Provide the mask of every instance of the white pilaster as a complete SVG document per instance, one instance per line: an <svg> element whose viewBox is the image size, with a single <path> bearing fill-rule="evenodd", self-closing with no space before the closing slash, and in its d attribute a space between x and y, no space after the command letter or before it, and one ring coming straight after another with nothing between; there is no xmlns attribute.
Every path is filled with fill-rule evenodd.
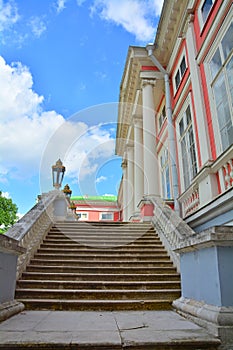
<svg viewBox="0 0 233 350"><path fill-rule="evenodd" d="M127 162L128 161L124 160L121 166L122 166L123 178L123 221L127 221L128 219L128 202L127 195L128 197L127 186Z"/></svg>
<svg viewBox="0 0 233 350"><path fill-rule="evenodd" d="M201 92L202 92L201 78L200 76L199 67L195 58L197 53L195 46L194 28L193 27L192 16L190 16L189 24L187 29L186 38L187 47L189 60L190 74L192 83L194 103L196 111L196 117L198 133L202 145L200 149L201 157L201 161L202 165L206 164L210 160L212 159L211 154L209 140L208 130L205 113L204 106L203 96Z"/></svg>
<svg viewBox="0 0 233 350"><path fill-rule="evenodd" d="M134 129L134 214L136 215L140 213L140 209L138 208L138 204L139 204L143 197L144 187L144 175L143 167L144 169L143 160L143 136L142 121L142 117L136 115L133 117Z"/></svg>
<svg viewBox="0 0 233 350"><path fill-rule="evenodd" d="M127 142L127 169L128 173L127 186L128 208L128 213L127 211L128 219L127 217L128 221L132 215L133 217L134 207L134 154L133 143L129 142L128 144Z"/></svg>
<svg viewBox="0 0 233 350"><path fill-rule="evenodd" d="M160 196L159 185L159 170L155 143L156 141L155 116L153 96L153 88L155 81L151 79L143 79L142 82L143 111L143 139L144 171L144 195Z"/></svg>

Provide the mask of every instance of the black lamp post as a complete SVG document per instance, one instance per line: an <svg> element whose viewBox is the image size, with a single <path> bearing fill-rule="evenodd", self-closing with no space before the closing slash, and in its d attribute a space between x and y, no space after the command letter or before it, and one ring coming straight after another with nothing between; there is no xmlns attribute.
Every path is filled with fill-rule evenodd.
<svg viewBox="0 0 233 350"><path fill-rule="evenodd" d="M70 199L72 192L72 191L67 183L64 187L64 189L62 190L65 195L68 199Z"/></svg>
<svg viewBox="0 0 233 350"><path fill-rule="evenodd" d="M54 187L57 189L59 189L61 186L63 179L65 171L65 165L64 167L60 159L59 158L55 165L52 166L52 170L53 186Z"/></svg>

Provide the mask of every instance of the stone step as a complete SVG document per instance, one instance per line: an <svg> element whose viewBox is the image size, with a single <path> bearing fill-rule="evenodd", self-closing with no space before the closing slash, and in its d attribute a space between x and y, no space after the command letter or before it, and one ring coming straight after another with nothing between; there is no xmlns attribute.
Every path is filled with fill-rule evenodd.
<svg viewBox="0 0 233 350"><path fill-rule="evenodd" d="M83 281L65 280L61 281L57 280L51 280L47 281L43 279L43 276L41 276L41 280L21 280L17 282L17 288L30 289L38 288L41 289L97 289L101 290L112 289L136 289L136 290L140 289L144 290L153 289L180 289L180 281L143 281L145 282L139 280L134 282L124 281L105 281L103 280L99 281L96 276L96 280L88 281Z"/></svg>
<svg viewBox="0 0 233 350"><path fill-rule="evenodd" d="M82 254L82 255L89 254L109 254L107 255L117 254L121 255L125 254L129 254L132 256L135 254L145 255L150 254L156 255L158 253L164 253L166 252L163 247L159 247L152 249L135 248L135 249L128 246L106 249L108 248L99 248L83 246L79 246L81 247L76 247L71 249L65 250L61 247L57 248L58 247L52 248L54 247L46 248L40 248L38 249L38 253L42 254L46 253L53 254L64 254L62 255L71 254Z"/></svg>
<svg viewBox="0 0 233 350"><path fill-rule="evenodd" d="M54 273L42 272L43 271L37 272L33 272L25 271L22 276L23 279L44 280L44 281L49 280L53 281L59 280L88 281L94 281L98 278L98 281L112 281L116 282L117 281L121 282L128 281L138 281L143 282L147 281L151 282L156 281L176 281L180 282L180 275L177 273L171 273L165 274L167 273L149 274L125 274L127 273L122 274L118 273L119 274L114 274L108 273L110 274L92 273L78 273L58 272Z"/></svg>
<svg viewBox="0 0 233 350"><path fill-rule="evenodd" d="M126 247L129 249L139 248L143 249L145 248L149 248L153 249L154 248L158 248L162 247L162 243L161 242L157 242L153 244L149 244L131 243L126 245L126 244L118 242L104 242L94 241L91 241L87 242L83 242L83 245L87 245L87 243L92 246L102 248L104 247L109 248L120 246L121 247ZM70 242L72 243L55 244L43 243L39 246L42 248L55 248L60 246L64 249L71 249L75 247L82 247L81 243L75 242Z"/></svg>
<svg viewBox="0 0 233 350"><path fill-rule="evenodd" d="M150 310L170 308L173 300L180 297L180 281L179 276L159 238L150 224L129 225L93 223L69 222L54 226L47 235L27 267L21 278L18 282L15 297L30 309L79 310Z"/></svg>
<svg viewBox="0 0 233 350"><path fill-rule="evenodd" d="M43 260L50 259L58 260L62 259L65 260L81 258L81 259L86 260L91 259L95 261L103 260L107 260L111 258L111 261L117 260L126 261L130 260L133 261L149 261L155 259L164 260L169 259L169 257L165 252L164 254L164 250L159 251L159 252L152 254L149 255L145 253L146 254L124 254L120 253L116 254L111 254L111 255L103 253L89 253L81 251L78 252L78 254L70 253L69 252L58 254L54 254L36 253L33 258L41 259L45 259Z"/></svg>
<svg viewBox="0 0 233 350"><path fill-rule="evenodd" d="M142 274L140 273L145 274L145 273L149 274L154 273L158 274L160 273L162 274L175 273L176 271L175 267L134 267L135 266L129 267L110 267L108 266L104 267L98 266L90 267L82 266L84 267L78 266L66 266L60 265L56 266L34 265L29 264L27 268L27 271L36 272L60 272L89 273L95 273L97 274L102 273L119 274L117 273L124 274L122 273L130 274L128 273Z"/></svg>
<svg viewBox="0 0 233 350"><path fill-rule="evenodd" d="M65 260L57 259L46 259L46 264L48 266L78 266L83 267L81 266L90 267L107 267L105 266L114 267L129 267L133 266L139 268L144 268L146 269L152 267L156 267L173 266L173 265L168 256L166 260L152 259L154 260L128 261L121 261L121 259L118 259L118 261L108 260L101 260L99 259L98 261L94 260L74 259ZM30 260L30 265L43 265L45 264L45 260L43 259L39 259L35 258Z"/></svg>
<svg viewBox="0 0 233 350"><path fill-rule="evenodd" d="M133 222L135 223L129 222L121 222L93 221L87 221L89 222L81 221L71 221L73 222L63 221L64 222L59 221L61 222L56 222L53 227L84 227L88 226L99 227L103 228L108 227L113 228L111 227L120 228L124 227L133 228L139 228L141 229L143 227L153 228L154 227L150 224L152 223L138 222Z"/></svg>
<svg viewBox="0 0 233 350"><path fill-rule="evenodd" d="M132 235L128 236L128 235L123 237L108 235L76 235L72 234L74 235L69 235L53 236L47 236L44 240L44 242L50 242L55 243L59 242L64 243L69 242L75 240L75 241L80 240L94 240L92 241L99 240L122 241L130 241L139 240L144 242L147 243L153 242L160 241L159 237L148 236L139 238Z"/></svg>
<svg viewBox="0 0 233 350"><path fill-rule="evenodd" d="M176 299L180 297L180 289L162 289L140 290L126 290L118 289L120 290L112 289L107 290L89 289L84 290L80 289L41 289L37 288L33 289L16 288L15 294L16 300L29 299L53 299L80 300L84 299L93 300L124 300L128 299L133 300L160 300L167 299L172 300Z"/></svg>
<svg viewBox="0 0 233 350"><path fill-rule="evenodd" d="M31 310L69 310L76 311L74 310L83 311L125 311L164 310L172 310L171 300L167 299L155 300L111 300L107 299L99 300L84 300L48 299L28 299L30 298L24 299L23 298L19 300L24 304L26 309Z"/></svg>
<svg viewBox="0 0 233 350"><path fill-rule="evenodd" d="M105 228L88 226L79 228L74 226L75 227L67 227L63 226L65 227L58 227L60 228L55 227L51 228L49 234L61 234L64 232L75 233L73 234L80 233L90 234L92 233L107 234L107 233L112 234L117 234L122 233L122 235L127 234L137 235L148 234L148 235L152 234L157 235L154 229L155 228L141 228L139 229L134 227L130 229L124 228L112 229L114 228Z"/></svg>
<svg viewBox="0 0 233 350"><path fill-rule="evenodd" d="M135 247L140 246L144 246L150 245L156 247L162 247L162 245L160 241L151 240L147 243L144 241L140 241L140 242L128 239L124 240L99 239L95 240L89 239L82 239L76 238L78 239L73 239L68 241L44 240L42 244L41 242L41 247L59 247L59 246L71 248L75 246L79 246L88 245L101 247L102 246L118 247L127 246L131 247L132 245Z"/></svg>

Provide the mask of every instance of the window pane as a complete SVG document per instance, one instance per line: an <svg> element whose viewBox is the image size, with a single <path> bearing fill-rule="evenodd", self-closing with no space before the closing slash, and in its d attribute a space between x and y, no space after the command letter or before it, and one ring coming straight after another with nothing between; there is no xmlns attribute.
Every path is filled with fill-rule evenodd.
<svg viewBox="0 0 233 350"><path fill-rule="evenodd" d="M233 24L232 22L224 37L222 41L222 46L225 60L227 58L233 47Z"/></svg>
<svg viewBox="0 0 233 350"><path fill-rule="evenodd" d="M113 220L113 214L111 213L102 213L101 215L101 219L104 220Z"/></svg>
<svg viewBox="0 0 233 350"><path fill-rule="evenodd" d="M166 110L165 105L162 110L162 114L164 119L166 118Z"/></svg>
<svg viewBox="0 0 233 350"><path fill-rule="evenodd" d="M169 200L171 198L170 187L170 183L169 172L169 168L167 165L166 170L166 196Z"/></svg>
<svg viewBox="0 0 233 350"><path fill-rule="evenodd" d="M188 157L186 145L185 138L181 141L182 158L183 172L183 173L185 189L189 186L190 182L189 178L189 174Z"/></svg>
<svg viewBox="0 0 233 350"><path fill-rule="evenodd" d="M215 98L217 106L218 109L218 107L223 101L227 99L227 95L226 88L225 84L224 77L223 73L221 73L218 78L215 82L213 86L214 90Z"/></svg>
<svg viewBox="0 0 233 350"><path fill-rule="evenodd" d="M188 126L190 124L191 120L191 114L190 107L189 105L186 111L187 125Z"/></svg>
<svg viewBox="0 0 233 350"><path fill-rule="evenodd" d="M231 59L229 62L226 67L226 72L229 85L230 92L231 96L231 105L233 101L233 55Z"/></svg>
<svg viewBox="0 0 233 350"><path fill-rule="evenodd" d="M219 49L218 48L215 54L210 62L210 67L212 75L213 80L214 78L217 74L221 68L222 66L221 58Z"/></svg>
<svg viewBox="0 0 233 350"><path fill-rule="evenodd" d="M180 83L180 76L179 69L175 77L175 79L176 88L177 90Z"/></svg>
<svg viewBox="0 0 233 350"><path fill-rule="evenodd" d="M184 122L182 118L179 124L180 136L182 136L184 131Z"/></svg>
<svg viewBox="0 0 233 350"><path fill-rule="evenodd" d="M184 56L181 62L180 68L181 72L181 76L183 76L185 72L186 68L186 63L185 58Z"/></svg>
<svg viewBox="0 0 233 350"><path fill-rule="evenodd" d="M201 9L204 22L205 22L207 18L211 8L213 4L213 0L205 0L203 5Z"/></svg>
<svg viewBox="0 0 233 350"><path fill-rule="evenodd" d="M232 123L230 109L228 101L226 87L225 83L224 76L225 75L221 74L216 82L215 81L214 88L214 93L216 102L217 114L219 126L220 136L221 134L222 146L223 150L224 150L229 147L229 146L232 142Z"/></svg>

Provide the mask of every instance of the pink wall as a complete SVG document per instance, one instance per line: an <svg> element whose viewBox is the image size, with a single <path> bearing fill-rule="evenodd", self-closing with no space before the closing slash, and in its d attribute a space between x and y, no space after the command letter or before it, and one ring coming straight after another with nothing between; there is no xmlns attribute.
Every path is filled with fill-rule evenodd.
<svg viewBox="0 0 233 350"><path fill-rule="evenodd" d="M90 205L86 204L84 205L80 205L80 207L83 209L79 209L79 205L78 203L76 206L76 212L81 213L88 213L88 217L87 221L100 221L101 213L112 213L113 215L113 220L105 220L108 221L115 221L113 222L121 221L121 215L120 210L113 210L113 207L111 206L106 206L106 205L99 207L95 206L95 208L94 208Z"/></svg>

